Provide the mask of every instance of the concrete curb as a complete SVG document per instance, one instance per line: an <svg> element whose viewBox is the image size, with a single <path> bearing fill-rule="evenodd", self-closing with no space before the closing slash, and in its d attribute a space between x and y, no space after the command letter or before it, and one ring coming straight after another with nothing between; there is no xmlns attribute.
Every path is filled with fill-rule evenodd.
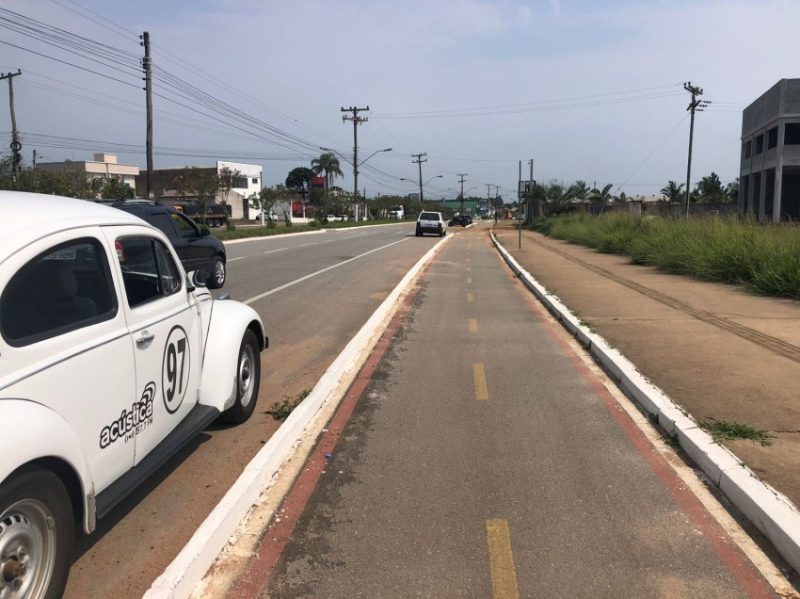
<svg viewBox="0 0 800 599"><path fill-rule="evenodd" d="M305 231L293 233L282 233L271 235L257 236L221 241L225 245L230 245L247 242L268 239L279 239L296 236L329 233L337 233L345 231L356 231L371 228L391 226L396 226L406 221L399 223L385 223L373 225L365 225L349 227L344 227L337 229L329 228L310 231Z"/></svg>
<svg viewBox="0 0 800 599"><path fill-rule="evenodd" d="M207 517L173 561L153 583L143 597L147 599L170 599L188 597L204 576L250 509L265 489L271 486L285 461L290 458L304 435L316 435L318 431L308 429L322 409L339 403L399 306L399 300L421 271L434 257L451 237L445 237L417 261L332 363L303 402L296 408L245 468L243 472Z"/></svg>
<svg viewBox="0 0 800 599"><path fill-rule="evenodd" d="M557 297L553 295L516 261L491 232L492 240L506 262L523 283L551 313L590 353L623 390L669 435L678 441L681 447L724 494L772 543L781 555L796 571L800 572L800 512L788 498L761 480L730 451L713 441L710 435L700 428L691 416L674 403L664 392L645 378L630 361L598 335L583 325Z"/></svg>

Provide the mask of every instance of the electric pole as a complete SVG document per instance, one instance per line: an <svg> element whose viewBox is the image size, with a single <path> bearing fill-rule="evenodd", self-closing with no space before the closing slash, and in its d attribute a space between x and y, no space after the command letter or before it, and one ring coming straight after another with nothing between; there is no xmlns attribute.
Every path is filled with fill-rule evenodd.
<svg viewBox="0 0 800 599"><path fill-rule="evenodd" d="M528 190L527 199L527 211L526 220L527 224L532 224L533 220L533 198L534 186L533 177L534 159L529 159L529 169L530 169Z"/></svg>
<svg viewBox="0 0 800 599"><path fill-rule="evenodd" d="M697 96L703 95L703 89L692 85L690 81L684 84L684 89L691 94L691 102L687 108L690 112L691 116L690 121L690 130L687 169L686 192L686 217L688 220L690 209L690 196L691 190L690 186L691 178L691 168L694 124L695 116L695 111L702 111L710 102L697 100Z"/></svg>
<svg viewBox="0 0 800 599"><path fill-rule="evenodd" d="M144 57L142 61L142 65L144 74L146 97L146 159L147 165L146 188L147 199L153 199L152 185L153 177L153 156L152 152L153 132L152 78L152 64L150 50L150 39L149 32L145 31L141 37L142 41L141 44L144 48Z"/></svg>
<svg viewBox="0 0 800 599"><path fill-rule="evenodd" d="M19 136L17 128L14 104L13 83L13 78L22 74L20 69L15 73L0 73L0 80L7 79L9 88L9 96L10 112L12 128L12 140L10 146L13 156L13 175L15 179L19 173L22 158L21 153L22 145L19 140Z"/></svg>
<svg viewBox="0 0 800 599"><path fill-rule="evenodd" d="M422 169L421 167L422 163L427 162L427 159L423 160L423 156L424 157L428 155L425 153L418 154L414 154L410 155L416 160L412 160L412 163L417 164L419 169L419 184L420 198L420 202L424 202L423 188L422 173Z"/></svg>
<svg viewBox="0 0 800 599"><path fill-rule="evenodd" d="M354 128L353 173L354 171L354 201L358 203L358 169L359 165L358 160L358 150L357 135L358 125L364 122L368 121L368 117L359 117L358 112L369 112L369 106L362 108L352 106L348 108L341 107L339 111L352 113L352 116L342 116L343 122L352 121Z"/></svg>
<svg viewBox="0 0 800 599"><path fill-rule="evenodd" d="M464 205L464 185L465 179L463 178L467 176L467 172L462 174L456 174L460 179L460 202L461 200L460 212L463 213Z"/></svg>

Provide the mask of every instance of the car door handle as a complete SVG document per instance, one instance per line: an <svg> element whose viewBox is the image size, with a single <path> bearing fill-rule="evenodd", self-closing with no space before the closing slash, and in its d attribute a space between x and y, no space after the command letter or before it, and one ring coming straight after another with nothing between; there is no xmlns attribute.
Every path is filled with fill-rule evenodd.
<svg viewBox="0 0 800 599"><path fill-rule="evenodd" d="M146 329L136 341L136 346L142 349L145 348L154 340L155 336L154 334L150 334Z"/></svg>

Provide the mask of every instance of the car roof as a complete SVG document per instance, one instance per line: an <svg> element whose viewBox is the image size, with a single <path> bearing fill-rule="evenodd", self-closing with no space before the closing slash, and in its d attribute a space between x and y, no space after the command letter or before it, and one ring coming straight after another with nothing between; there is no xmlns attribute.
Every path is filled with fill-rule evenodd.
<svg viewBox="0 0 800 599"><path fill-rule="evenodd" d="M17 250L35 239L77 227L109 225L148 225L141 219L127 212L88 200L69 198L60 196L14 191L0 191L0 215L2 219L4 232L0 247L0 263Z"/></svg>

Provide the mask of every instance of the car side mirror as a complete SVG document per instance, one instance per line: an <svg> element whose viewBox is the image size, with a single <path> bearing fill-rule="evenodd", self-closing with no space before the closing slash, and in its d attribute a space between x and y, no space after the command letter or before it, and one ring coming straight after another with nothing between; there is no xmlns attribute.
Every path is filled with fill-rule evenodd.
<svg viewBox="0 0 800 599"><path fill-rule="evenodd" d="M187 291L190 292L194 291L198 287L206 287L207 285L208 276L206 272L201 270L195 270L187 273Z"/></svg>
<svg viewBox="0 0 800 599"><path fill-rule="evenodd" d="M200 229L200 235L201 237L205 237L209 235L210 234L209 229L205 227Z"/></svg>

